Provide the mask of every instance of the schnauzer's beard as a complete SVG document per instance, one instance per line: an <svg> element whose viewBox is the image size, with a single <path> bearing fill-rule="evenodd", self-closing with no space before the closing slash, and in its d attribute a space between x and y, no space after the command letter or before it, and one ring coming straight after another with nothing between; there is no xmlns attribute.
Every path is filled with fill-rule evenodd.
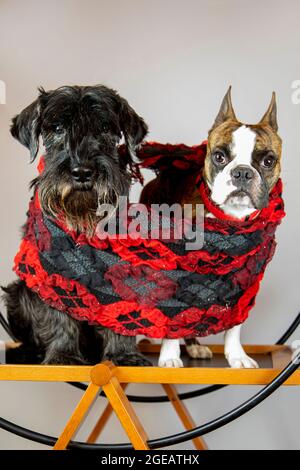
<svg viewBox="0 0 300 470"><path fill-rule="evenodd" d="M128 195L130 184L130 177L128 173L117 168L111 168L103 171L91 188L83 190L76 188L67 175L62 175L56 180L53 178L41 177L38 183L39 198L42 210L49 216L55 218L62 218L69 229L85 233L87 237L93 236L96 227L101 218L98 214L101 213L100 208L102 204L108 205L114 208L108 216L112 216L119 203L119 197Z"/></svg>

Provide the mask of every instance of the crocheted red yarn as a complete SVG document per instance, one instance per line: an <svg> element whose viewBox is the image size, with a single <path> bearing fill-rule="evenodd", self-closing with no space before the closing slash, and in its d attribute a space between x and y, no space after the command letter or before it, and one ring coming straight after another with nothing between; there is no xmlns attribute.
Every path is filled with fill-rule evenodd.
<svg viewBox="0 0 300 470"><path fill-rule="evenodd" d="M65 226L64 221L50 218L41 211L37 191L30 203L25 233L15 260L14 269L18 276L49 305L70 315L77 319L104 326L124 335L143 335L156 338L176 338L214 334L244 322L253 306L266 266L271 259L276 245L275 230L285 214L281 196L282 184L279 180L270 195L268 206L255 214L253 220L237 221L227 217L209 200L209 191L200 177L199 185L204 203L210 212L217 211L219 218L205 217L204 245L201 250L185 251L185 240L138 239L122 238L101 240L95 235L88 239L85 235L72 232ZM205 142L198 146L173 145L153 143L143 144L139 155L143 166L160 170L172 166L183 171L195 168L200 176L206 150ZM38 168L43 171L43 160Z"/></svg>

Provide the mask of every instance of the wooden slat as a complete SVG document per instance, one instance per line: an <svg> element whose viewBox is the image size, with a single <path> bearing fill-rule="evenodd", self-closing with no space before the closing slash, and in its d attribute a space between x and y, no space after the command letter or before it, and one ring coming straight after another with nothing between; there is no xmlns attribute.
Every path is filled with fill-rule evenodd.
<svg viewBox="0 0 300 470"><path fill-rule="evenodd" d="M285 346L279 350L275 351L274 350L271 354L273 367L277 369L282 369L288 364L290 360L292 355L292 351L290 347L286 346Z"/></svg>
<svg viewBox="0 0 300 470"><path fill-rule="evenodd" d="M281 345L253 345L243 345L244 350L248 354L267 354L285 347ZM159 354L161 346L160 344L155 344L140 342L138 345L141 352L151 354ZM213 353L218 354L224 354L224 344L204 344L209 347ZM186 354L186 349L185 345L181 345L181 350L182 354Z"/></svg>
<svg viewBox="0 0 300 470"><path fill-rule="evenodd" d="M164 369L157 367L150 367L146 368L138 367L118 367L116 370L116 375L121 383L152 383L191 384L217 384L240 385L266 385L271 381L282 371L278 369L242 369L220 368L176 368ZM296 371L283 385L300 385L300 371Z"/></svg>
<svg viewBox="0 0 300 470"><path fill-rule="evenodd" d="M88 437L86 442L89 443L95 443L108 421L113 412L113 409L109 401L104 410L101 414L94 427ZM123 384L121 385L124 391L128 384Z"/></svg>
<svg viewBox="0 0 300 470"><path fill-rule="evenodd" d="M60 365L56 366L46 365L0 365L0 380L16 381L50 381L63 382L67 381L82 382L90 382L90 376L93 366L66 366Z"/></svg>
<svg viewBox="0 0 300 470"><path fill-rule="evenodd" d="M116 377L114 375L107 384L103 386L103 390L116 414L123 428L127 434L135 450L148 450L149 448L147 444L148 437L131 404L128 400L121 385Z"/></svg>
<svg viewBox="0 0 300 470"><path fill-rule="evenodd" d="M245 369L190 367L180 368L164 369L157 367L116 367L116 375L121 383L161 383L184 384L200 384L257 385L264 385L270 382L279 373L281 369ZM78 382L87 382L90 378L87 370L81 370L83 366L73 367L67 370L62 366L42 366L48 369L44 370L39 366L35 366L25 367L21 369L17 366L0 366L0 380L11 381L21 381ZM296 371L283 385L300 385L300 371Z"/></svg>
<svg viewBox="0 0 300 470"><path fill-rule="evenodd" d="M56 450L65 450L73 436L83 421L89 409L92 405L99 393L100 387L92 383L90 383L87 389L80 400L68 422L63 431L59 437L53 449Z"/></svg>

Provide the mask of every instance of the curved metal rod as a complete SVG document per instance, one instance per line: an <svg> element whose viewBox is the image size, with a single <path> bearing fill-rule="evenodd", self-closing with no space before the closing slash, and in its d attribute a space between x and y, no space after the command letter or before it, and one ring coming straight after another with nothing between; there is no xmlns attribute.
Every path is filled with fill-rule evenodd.
<svg viewBox="0 0 300 470"><path fill-rule="evenodd" d="M217 391L223 388L228 386L227 384L212 385L199 389L192 391L179 394L178 395L181 400L189 399L205 395L212 392ZM167 395L147 396L132 395L128 394L127 397L131 402L144 403L156 403L169 402ZM280 345L284 344L294 332L300 323L300 311L297 316L292 323L285 332L275 344ZM12 335L12 333L9 326L1 312L0 313L0 322L4 328L10 336L15 340ZM69 384L78 389L82 390L86 390L87 386L86 384L75 382L68 382ZM102 391L99 396L105 396ZM3 323L7 325L4 327Z"/></svg>
<svg viewBox="0 0 300 470"><path fill-rule="evenodd" d="M228 385L211 385L203 388L184 393L178 394L179 398L183 400L193 398L204 395L210 392L216 391ZM132 402L141 403L154 403L169 402L169 399L167 395L147 396L142 396L126 394L127 398ZM87 385L83 383L77 382L66 382L78 389L83 390L83 391L87 389ZM105 394L101 391L98 395L105 397ZM208 391L206 390L211 389Z"/></svg>
<svg viewBox="0 0 300 470"><path fill-rule="evenodd" d="M298 369L300 361L300 350L292 361L267 385L261 390L237 407L221 416L203 425L188 431L180 433L160 439L149 441L150 447L154 449L163 446L163 447L180 443L193 439L213 431L231 422L240 417L258 405L273 393Z"/></svg>
<svg viewBox="0 0 300 470"><path fill-rule="evenodd" d="M193 439L213 431L233 421L246 413L255 407L277 390L298 368L300 361L300 350L293 360L267 385L261 390L237 407L221 416L209 422L195 428L189 431L185 431L174 435L148 441L150 449L160 448L177 444ZM0 417L0 428L8 431L30 440L52 446L56 443L57 438L32 431L32 430L19 426ZM132 449L132 445L127 443L117 444L88 444L83 442L71 441L68 447L70 449L84 449L88 450L111 449L117 450Z"/></svg>
<svg viewBox="0 0 300 470"><path fill-rule="evenodd" d="M300 322L300 311L297 316L291 324L286 331L276 343L276 344L281 345L283 345L287 341L297 328L299 326Z"/></svg>

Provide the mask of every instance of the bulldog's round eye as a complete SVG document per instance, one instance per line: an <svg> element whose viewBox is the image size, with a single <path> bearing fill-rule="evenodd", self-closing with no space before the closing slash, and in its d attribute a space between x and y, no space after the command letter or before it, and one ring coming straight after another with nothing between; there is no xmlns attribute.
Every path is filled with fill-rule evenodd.
<svg viewBox="0 0 300 470"><path fill-rule="evenodd" d="M261 161L261 165L263 168L270 169L274 166L276 161L275 157L271 154L264 156L263 159Z"/></svg>
<svg viewBox="0 0 300 470"><path fill-rule="evenodd" d="M222 166L227 164L227 158L225 154L224 153L220 151L215 151L213 155L213 161L218 165Z"/></svg>
<svg viewBox="0 0 300 470"><path fill-rule="evenodd" d="M102 132L104 133L108 133L109 131L109 125L107 123L103 123L105 124L102 124Z"/></svg>

